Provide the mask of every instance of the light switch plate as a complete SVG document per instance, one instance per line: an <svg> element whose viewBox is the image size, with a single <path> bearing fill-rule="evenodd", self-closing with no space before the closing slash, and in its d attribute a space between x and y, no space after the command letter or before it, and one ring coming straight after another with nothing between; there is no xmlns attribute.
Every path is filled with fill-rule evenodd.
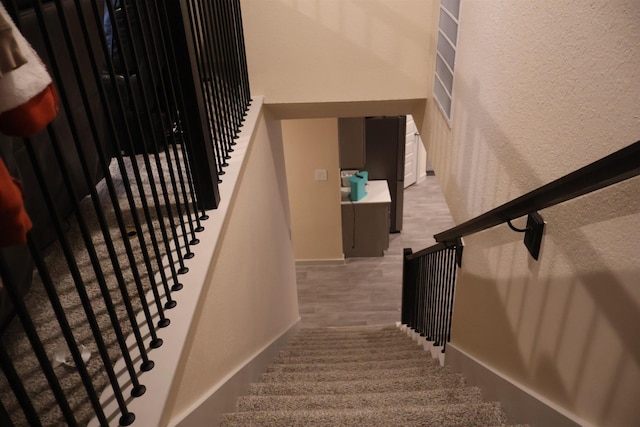
<svg viewBox="0 0 640 427"><path fill-rule="evenodd" d="M315 172L315 180L318 181L326 181L327 179L327 170L325 169L316 169Z"/></svg>

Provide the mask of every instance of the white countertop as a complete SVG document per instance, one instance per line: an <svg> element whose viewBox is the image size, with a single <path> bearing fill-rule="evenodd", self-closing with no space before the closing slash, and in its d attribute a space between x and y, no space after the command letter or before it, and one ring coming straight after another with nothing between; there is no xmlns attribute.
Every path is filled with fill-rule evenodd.
<svg viewBox="0 0 640 427"><path fill-rule="evenodd" d="M356 204L379 203L391 203L391 198L388 186L386 180L375 180L373 181L368 181L365 186L365 190L367 195L358 201L351 202L348 198L350 191L350 187L341 187L341 193L342 199L341 204L348 204L352 203Z"/></svg>

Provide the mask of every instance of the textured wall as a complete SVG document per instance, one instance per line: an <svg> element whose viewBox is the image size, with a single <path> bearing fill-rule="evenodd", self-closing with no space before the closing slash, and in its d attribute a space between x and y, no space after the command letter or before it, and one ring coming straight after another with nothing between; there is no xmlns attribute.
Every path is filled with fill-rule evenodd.
<svg viewBox="0 0 640 427"><path fill-rule="evenodd" d="M292 238L296 260L343 260L342 235L340 199L338 137L338 128L337 119L312 119L310 120L290 120L282 121L282 128L291 214ZM326 169L328 178L325 182L315 180L314 173L316 169Z"/></svg>
<svg viewBox="0 0 640 427"><path fill-rule="evenodd" d="M584 2L547 0L511 2L485 0L463 2L456 70L452 130L447 125L432 101L428 102L421 132L457 224L630 144L640 139L640 1ZM535 391L579 417L597 425L640 425L640 406L636 403L640 390L640 244L640 180L636 179L541 212L548 224L539 263L529 258L520 236L503 226L466 238L463 269L456 298L453 343L510 378Z"/></svg>
<svg viewBox="0 0 640 427"><path fill-rule="evenodd" d="M290 328L299 319L293 254L289 234L289 214L281 137L279 123L260 117L237 195L230 209L230 219L223 232L222 241L214 258L212 271L201 312L197 316L197 326L188 351L188 355L171 413L175 416L185 412L216 385L245 364L254 354Z"/></svg>
<svg viewBox="0 0 640 427"><path fill-rule="evenodd" d="M411 0L242 0L243 17L252 94L265 95L265 103L308 103L426 98L429 81L423 78L432 67L433 56L424 54L430 49L431 31L423 23L432 21L435 1Z"/></svg>

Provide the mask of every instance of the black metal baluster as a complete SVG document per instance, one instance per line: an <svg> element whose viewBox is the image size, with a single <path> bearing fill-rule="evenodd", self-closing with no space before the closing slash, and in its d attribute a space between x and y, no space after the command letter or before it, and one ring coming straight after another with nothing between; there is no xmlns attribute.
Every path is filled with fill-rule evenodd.
<svg viewBox="0 0 640 427"><path fill-rule="evenodd" d="M420 274L420 279L422 283L424 290L422 300L422 319L421 330L423 338L427 338L428 334L428 319L429 307L428 303L429 291L428 283L429 273L429 259L428 255L422 257L422 266Z"/></svg>
<svg viewBox="0 0 640 427"><path fill-rule="evenodd" d="M239 128L244 120L240 82L240 64L238 56L238 47L237 25L235 15L233 0L231 0L224 9L225 20L227 24L228 32L226 35L227 41L231 75L233 83L233 93L234 99L236 124L239 126L236 129L236 135Z"/></svg>
<svg viewBox="0 0 640 427"><path fill-rule="evenodd" d="M421 309L422 304L421 303L422 298L424 289L420 281L421 260L422 259L418 258L412 261L415 274L414 279L416 288L416 292L413 323L412 327L414 331L419 333L420 329Z"/></svg>
<svg viewBox="0 0 640 427"><path fill-rule="evenodd" d="M235 126L237 120L233 97L230 91L233 84L233 80L229 66L231 59L231 55L228 49L227 39L229 34L228 22L224 14L224 8L219 4L214 1L214 5L216 36L216 51L221 58L220 63L220 77L225 84L223 88L222 95L227 106L225 113L225 127L221 130L229 136L228 132L236 131Z"/></svg>
<svg viewBox="0 0 640 427"><path fill-rule="evenodd" d="M105 157L102 150L98 149L97 154L104 173L108 191L111 198L117 222L137 290L138 295L149 330L152 339L150 345L153 349L162 346L162 340L158 338L154 327L145 292L132 248L128 238L128 233L109 167L109 163ZM121 150L110 106L108 102L95 55L89 42L90 37L84 16L80 0L74 0L78 17L85 42L85 47L89 55L90 62L103 109L118 153L118 161L122 160L120 154ZM137 212L137 208L128 184L128 175L125 168L121 168L121 177L125 183L125 190L131 214L137 230L142 230ZM150 258L142 235L137 237L141 239L140 249L145 263L148 267L148 274L153 277L153 271L150 265ZM153 366L153 362L144 359L142 370L147 371ZM99 141L96 128L91 120L92 131L95 140ZM98 26L101 39L104 39L103 27ZM102 54L109 56L104 43ZM152 287L155 287L155 280L150 278ZM146 349L144 349L145 356L146 358ZM86 109L90 113L90 108Z"/></svg>
<svg viewBox="0 0 640 427"><path fill-rule="evenodd" d="M228 59L221 48L220 39L221 24L220 19L216 20L214 10L218 2L204 2L200 1L201 8L201 15L203 23L203 27L206 31L204 38L207 44L206 48L209 58L209 63L215 65L215 78L212 82L214 83L216 90L215 100L216 104L217 124L216 131L219 135L220 149L225 160L225 167L227 166L226 162L230 157L228 154L228 138L226 122L231 112L223 102L224 98L219 96L226 91L226 86L222 84L224 79L221 69Z"/></svg>
<svg viewBox="0 0 640 427"><path fill-rule="evenodd" d="M138 382L137 375L130 356L124 335L122 331L115 307L96 251L91 238L91 234L82 214L78 203L74 196L75 190L65 164L57 136L50 125L47 129L59 168L73 207L78 225L95 273L107 311L109 315L112 326L118 342L131 380L133 385L132 396L136 397L142 395L145 391L145 387ZM31 156L31 161L35 168L42 170L37 158ZM30 142L25 141L25 145L33 149Z"/></svg>
<svg viewBox="0 0 640 427"><path fill-rule="evenodd" d="M108 422L105 415L97 394L83 360L66 315L57 293L55 285L50 275L40 251L30 234L27 237L27 242L31 254L56 317L61 328L61 330L73 359L92 406L97 419L101 426L108 426Z"/></svg>
<svg viewBox="0 0 640 427"><path fill-rule="evenodd" d="M443 349L443 353L446 348L446 343L450 342L451 336L451 329L453 313L454 305L455 288L457 271L458 269L456 262L458 248L452 248L452 252L451 256L452 260L450 279L450 302L447 319L445 346Z"/></svg>
<svg viewBox="0 0 640 427"><path fill-rule="evenodd" d="M188 168L188 157L185 151L185 141L181 126L180 111L178 97L176 92L181 90L178 80L174 80L171 65L172 60L170 56L172 53L169 47L171 45L166 39L170 36L170 32L163 25L160 13L160 4L153 8L157 27L161 29L161 37L159 41L162 47L161 51L165 56L165 66L167 69L168 86L171 92L170 97L173 101L175 107L176 113L175 123L179 137L179 142L176 138L176 132L172 132L173 140L173 149L176 160L176 166L181 185L181 189L187 215L191 240L187 243L190 245L195 245L199 243L199 239L196 238L195 231L193 224L191 206L193 202L194 211L193 214L198 228L200 225L195 205L195 197L191 183L192 176ZM185 176L186 176L187 185L190 185L192 202L190 202L185 183ZM181 147L181 154L179 154L177 149L178 141ZM185 169L183 174L180 158L181 158Z"/></svg>
<svg viewBox="0 0 640 427"><path fill-rule="evenodd" d="M144 127L138 114L135 114L143 141L143 159L149 183L163 243L165 247L170 271L174 283L178 283L177 274L170 245L160 201L158 195L152 168L149 158L147 147L147 141L145 136ZM165 309L173 308L176 304L171 295L165 270L155 237L153 223L149 215L147 221L147 226L152 237L153 246L159 267L159 271L166 298ZM134 111L140 111L136 97L132 89L129 74L129 66L126 59L127 55L122 55L125 74L125 81L133 106ZM141 84L143 102L147 121L152 131L154 129L149 106L145 85ZM131 162L134 167L134 173L139 183L138 189L143 205L146 203L145 194L137 168L137 162L132 158ZM113 25L113 36L121 52L124 52L119 26ZM122 8L124 19L128 33L133 34L126 7ZM106 4L111 18L116 16L113 6L109 0ZM170 320L165 318L157 324L161 327L168 326ZM166 188L164 180L160 179L161 190L166 194ZM131 44L134 56L138 57L135 47L135 43ZM157 152L157 143L153 140L153 147ZM186 273L186 267L181 267L180 272Z"/></svg>
<svg viewBox="0 0 640 427"><path fill-rule="evenodd" d="M185 168L188 176L192 178L188 180L189 189L196 219L196 226L195 231L198 232L204 229L200 223L200 219L208 219L203 204L198 203L198 198L194 188L194 181L197 187L202 187L199 175L192 172L190 161L194 155L190 134L186 134L182 132L183 143L181 147L185 164ZM192 127L189 115L184 113L187 112L185 99L176 57L175 53L177 48L172 35L172 31L165 31L164 34L166 35L170 48L166 51L170 54L169 63L174 66L173 71L176 77L175 81L179 100L182 107L180 110L182 112L181 119L181 131L183 125L182 120L184 120L184 124L188 129ZM164 18L162 25L165 28L171 28L166 7L164 2L159 2L159 7L161 7L163 12L159 15ZM201 216L197 214L198 209L201 209Z"/></svg>
<svg viewBox="0 0 640 427"><path fill-rule="evenodd" d="M224 90L222 83L222 75L220 71L220 64L224 62L224 58L220 54L220 50L213 30L219 28L214 23L211 13L214 2L212 3L203 3L196 0L195 4L199 5L198 12L200 19L198 23L202 33L202 48L206 54L203 66L208 65L208 69L205 72L210 81L206 89L209 96L208 101L212 115L210 118L213 131L216 148L220 156L220 166L221 170L228 165L227 161L229 157L225 149L225 121L229 113L226 108L221 99L221 95Z"/></svg>
<svg viewBox="0 0 640 427"><path fill-rule="evenodd" d="M0 343L0 367L5 375L24 414L31 427L38 427L42 426L40 420L31 400L28 395L25 389L21 379L16 370L10 358L5 349L4 344ZM3 281L5 280L3 276Z"/></svg>
<svg viewBox="0 0 640 427"><path fill-rule="evenodd" d="M44 201L51 216L52 222L72 276L73 280L95 340L97 348L108 376L117 402L121 413L120 424L125 426L131 424L135 419L135 415L128 410L114 370L113 369L108 353L89 298L86 292L85 285L77 265L73 251L67 240L66 235L54 206L53 201L49 192L34 150L29 139L25 138L25 147L28 154L33 165L33 171L42 192Z"/></svg>
<svg viewBox="0 0 640 427"><path fill-rule="evenodd" d="M75 147L79 158L82 171L94 207L116 278L134 336L143 361L142 366L143 370L150 370L154 365L149 359L147 353L131 302L129 293L121 269L119 261L100 200L95 188L92 184L90 171L88 169L84 149L80 141L75 120L71 114L71 107L64 90L58 95L65 109L69 112L68 121ZM81 77L81 72L77 59L78 55L73 45L69 31L69 26L63 11L61 1L55 1L59 19L62 25L63 33L74 71L76 75L81 95L87 116L89 126L96 145L98 156L101 161L106 180L111 181L110 173L100 145L100 140L85 87ZM115 189L111 188L110 194L113 207L115 211L119 211L119 204ZM123 221L119 221L119 226L123 240L130 253L131 249L126 238L126 231ZM56 58L51 58L53 71L57 78L62 82ZM53 143L54 150L59 151L60 147ZM44 35L48 37L47 29L43 27ZM79 20L84 22L84 17L79 14ZM61 169L63 162L60 156ZM90 251L94 250L93 245L91 245ZM99 262L96 254L96 260Z"/></svg>
<svg viewBox="0 0 640 427"><path fill-rule="evenodd" d="M67 425L72 426L78 426L69 404L51 364L50 361L22 298L15 288L14 281L10 274L9 268L6 264L4 257L0 256L0 275L3 281L3 287L11 302L14 310L18 317L25 333L34 351L36 357L60 409ZM9 355L4 354L4 345L2 349L2 358Z"/></svg>
<svg viewBox="0 0 640 427"><path fill-rule="evenodd" d="M196 190L198 205L202 211L201 219L206 219L205 209L216 209L220 200L218 184L220 181L218 173L220 167L217 162L211 124L205 114L208 108L203 96L203 91L201 81L201 56L197 50L198 46L198 35L194 29L191 4L185 0L181 2L160 2L165 10L165 17L172 31L170 35L173 49L174 62L179 80L182 88L183 116L187 125L184 129L188 136L189 150L189 162L192 174L198 178L194 180Z"/></svg>
<svg viewBox="0 0 640 427"><path fill-rule="evenodd" d="M449 293L450 285L449 274L451 257L450 256L450 250L446 248L443 252L443 264L442 279L443 297L442 310L439 335L441 336L441 342L443 349L446 341L446 326L448 323Z"/></svg>
<svg viewBox="0 0 640 427"><path fill-rule="evenodd" d="M167 167L169 174L169 181L173 194L176 211L183 235L187 252L184 257L180 251L179 238L177 231L177 227L174 221L174 217L165 181L165 176L157 149L153 152L159 176L161 177L161 184L164 182L163 193L167 211L167 216L169 221L178 260L182 271L187 270L182 259L194 257L189 248L188 235L184 224L180 200L180 196L174 171L171 161L170 151L166 133L163 131L160 140L165 151L167 162ZM151 91L154 102L158 109L158 113L162 126L161 106L162 104L158 94L160 91L164 96L164 103L166 110L171 110L166 96L162 65L158 62L159 58L155 43L155 39L149 40L144 29L145 24L144 19L145 14L141 12L138 2L134 2L134 13L142 30L143 54L146 64L150 70L159 67L157 72L159 81L154 78L154 73L149 73L152 81L153 87ZM148 7L145 7L150 32L153 32L153 26L148 14ZM151 58L155 53L156 63L152 63Z"/></svg>
<svg viewBox="0 0 640 427"><path fill-rule="evenodd" d="M447 276L448 270L448 249L440 251L442 252L442 259L441 284L442 294L441 311L439 323L439 333L441 345L444 346L446 321L447 321L447 308L448 286Z"/></svg>
<svg viewBox="0 0 640 427"><path fill-rule="evenodd" d="M441 326L443 319L444 290L443 276L444 266L444 255L442 250L437 252L436 282L436 290L437 294L436 303L436 315L434 325L436 340L434 344L437 346L442 345Z"/></svg>
<svg viewBox="0 0 640 427"><path fill-rule="evenodd" d="M237 123L238 118L234 100L229 92L232 87L232 77L229 73L229 65L233 59L233 55L226 48L225 37L230 36L225 27L229 23L220 9L226 9L217 3L215 10L212 14L211 17L217 30L215 37L217 42L216 53L221 58L217 61L221 64L218 73L220 77L220 83L225 82L222 92L222 98L226 106L226 110L224 116L224 126L223 130L225 137L225 144L230 151L236 143L235 140L238 135Z"/></svg>
<svg viewBox="0 0 640 427"><path fill-rule="evenodd" d="M414 273L415 288L414 293L414 299L417 303L413 305L412 312L412 322L411 326L414 331L417 331L418 327L419 307L419 303L421 295L420 284L418 279L419 275L419 270L420 268L418 259L414 259L412 262L412 266Z"/></svg>
<svg viewBox="0 0 640 427"><path fill-rule="evenodd" d="M418 270L416 279L420 290L419 295L417 309L417 322L416 330L422 338L425 334L424 324L426 304L425 305L426 290L427 292L426 285L424 279L425 261L424 257L421 257L416 260L417 271Z"/></svg>
<svg viewBox="0 0 640 427"><path fill-rule="evenodd" d="M433 325L434 323L435 310L434 309L436 296L435 273L435 254L431 252L428 256L429 261L428 272L429 291L428 300L427 304L428 304L427 331L427 338L430 342L435 340Z"/></svg>
<svg viewBox="0 0 640 427"><path fill-rule="evenodd" d="M227 35L229 42L229 53L232 59L231 64L232 69L233 87L233 95L235 107L237 112L236 117L236 121L234 129L234 139L237 138L241 128L244 124L246 113L244 98L242 89L241 62L239 57L240 51L240 44L238 32L239 28L234 2L230 1L225 12L226 14L229 27L229 34Z"/></svg>
<svg viewBox="0 0 640 427"><path fill-rule="evenodd" d="M177 151L175 135L171 132L173 144L169 144L167 140L168 136L166 133L162 139L164 146L173 193L176 211L181 230L186 252L183 256L184 259L190 259L195 255L190 251L189 241L189 236L186 227L180 197L181 193L178 187L178 179L184 191L184 183L182 179L182 172L179 163L179 156ZM154 91L157 104L163 103L169 117L174 110L167 94L168 82L165 81L166 69L160 61L161 53L157 48L156 43L162 40L161 33L159 39L157 34L153 40L148 42L148 46L151 46L151 52L147 54L147 60L151 63L151 56L156 59L155 64L149 64L158 68L159 82L159 88ZM141 23L143 26L142 19L145 15L147 18L149 30L153 31L154 26L148 5L145 1L145 6L144 13L140 13L140 9L136 6ZM174 239L176 251L180 251L179 239L174 234ZM172 166L171 155L171 151L173 151L174 157L175 172ZM184 202L185 206L189 206L185 197ZM158 93L160 91L162 100L159 99ZM154 27L161 31L159 25ZM175 175L176 171L178 175L177 179ZM155 4L152 9L156 9Z"/></svg>
<svg viewBox="0 0 640 427"><path fill-rule="evenodd" d="M198 47L200 52L197 59L197 63L200 79L205 78L210 78L213 83L217 76L207 75L206 64L207 58L210 64L214 61L211 58L211 49L209 46L203 26L201 24L202 11L193 0L188 0L187 4L189 11L190 20L195 29L193 44ZM207 85L202 85L200 80L200 87L203 92L203 96L208 116L208 123L216 159L216 164L219 181L221 184L220 176L225 174L223 167L227 165L224 160L219 141L220 135L218 130L219 126L214 118L216 113L214 111L214 102L212 102L213 90Z"/></svg>
<svg viewBox="0 0 640 427"><path fill-rule="evenodd" d="M107 307L115 333L118 338L134 387L133 396L144 394L144 387L138 383L136 374L132 364L122 331L109 293L100 262L91 239L91 234L85 222L75 196L76 192L65 163L58 139L53 129L50 125L47 129L57 162L77 219L85 245L87 249ZM82 148L79 139L72 111L65 90L60 90L59 96L67 115L67 119L83 173L87 181L94 205L107 246L111 246L110 254L117 274L121 273L111 241L104 217L95 188L91 184ZM51 64L52 72L58 82L63 82L46 25L39 0L34 3L34 9L44 38L47 51ZM129 309L128 312L132 326L136 323L134 314L131 307L124 281L120 275L118 283L125 305ZM40 168L36 158L31 159L33 166ZM56 0L56 9L60 12L59 0ZM59 18L64 17L59 12ZM25 145L30 145L30 142L25 142ZM76 69L77 76L80 73ZM86 92L83 99L86 99Z"/></svg>
<svg viewBox="0 0 640 427"><path fill-rule="evenodd" d="M238 54L240 59L243 94L245 113L246 117L246 111L251 102L250 86L248 76L248 70L246 58L246 50L244 36L243 24L240 0L236 0L234 1L236 15L237 31L239 42L239 50Z"/></svg>
<svg viewBox="0 0 640 427"><path fill-rule="evenodd" d="M433 289L432 312L431 327L434 344L435 346L439 345L438 331L437 327L439 316L438 308L440 299L440 288L439 275L440 271L439 262L439 258L440 252L434 252L433 255L433 268L432 272L433 282Z"/></svg>
<svg viewBox="0 0 640 427"><path fill-rule="evenodd" d="M0 425L4 427L14 427L14 424L11 419L9 415L1 401L0 402ZM2 363L0 361L0 369L4 368L3 367ZM2 346L1 342L0 344L0 348ZM0 358L1 360L1 355Z"/></svg>
<svg viewBox="0 0 640 427"><path fill-rule="evenodd" d="M101 99L112 137L118 152L115 157L124 183L124 187L133 221L136 228L145 266L159 317L158 326L163 327L168 326L169 321L165 316L160 295L158 291L153 268L139 217L126 166L121 155L122 150L111 109L106 101L104 87L101 81L98 86ZM98 31L107 66L107 70L115 92L114 96L124 125L129 149L134 152L134 145L129 122L126 118L126 113L119 87L116 83L116 77L114 65L108 49L107 43L102 26L97 26L101 29ZM141 196L141 203L147 226L152 242L152 246L155 250L155 255L162 278L166 280L164 273L164 265L157 249L158 245L143 187L142 180L137 163L134 159L131 163L136 180L138 191ZM158 338L150 318L150 313L145 312L152 340L150 345L153 349L162 345L162 340ZM90 2L95 22L101 22L101 12L97 7L96 2ZM138 292L143 294L141 299L146 306L146 298L143 288L138 288ZM132 268L137 271L135 260L132 264ZM92 62L96 74L95 58ZM133 96L130 89L128 84L129 96ZM127 75L125 82L129 81ZM123 241L127 240L123 236Z"/></svg>
<svg viewBox="0 0 640 427"><path fill-rule="evenodd" d="M151 109L148 101L152 96L156 106L159 106L159 101L157 97L157 91L158 83L155 79L148 49L149 43L144 30L141 31L142 41L142 52L139 52L134 42L131 45L134 55L138 60L142 59L149 70L148 77L151 83L152 89L149 89L147 84L141 83L140 88L142 90L146 116L152 132L154 144L153 156L155 163L161 189L167 212L166 217L170 226L169 228L176 245L179 240L176 230L172 208L161 160L159 154L159 146L158 142L155 138L158 131L157 127L153 125L152 109ZM169 260L170 268L175 269L171 247L171 242L167 235L164 242L167 252L166 256ZM166 283L165 289L167 301L164 308L171 308L175 307L176 303L171 296L171 291ZM176 254L180 268L178 271L181 275L187 273L188 269L184 264L182 253L178 250ZM123 7L124 18L130 34L134 34L131 24L131 20L127 7ZM137 2L133 2L134 8L134 15L137 19L138 24L142 26L142 19ZM160 223L164 225L163 216L161 213L160 203L156 202ZM170 181L175 187L175 180L172 168L168 167ZM148 154L145 146L143 150L146 159ZM160 138L166 145L166 140L162 134ZM148 169L150 181L153 173ZM174 276L175 283L178 283L177 276ZM140 76L143 80L146 76ZM153 94L148 94L150 90Z"/></svg>
<svg viewBox="0 0 640 427"><path fill-rule="evenodd" d="M409 324L409 307L415 303L411 299L412 281L410 267L412 262L406 258L413 253L412 252L411 248L403 248L403 277L402 281L403 285L402 290L401 313L401 323L407 325Z"/></svg>

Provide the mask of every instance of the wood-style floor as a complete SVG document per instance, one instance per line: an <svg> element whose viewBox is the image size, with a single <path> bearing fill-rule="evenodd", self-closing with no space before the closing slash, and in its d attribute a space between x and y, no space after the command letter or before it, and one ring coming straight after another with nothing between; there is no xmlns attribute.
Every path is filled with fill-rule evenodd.
<svg viewBox="0 0 640 427"><path fill-rule="evenodd" d="M303 327L343 326L389 324L400 321L402 264L403 247L411 248L416 251L436 243L432 236L453 226L453 221L435 176L427 176L424 180L406 189L404 203L404 222L402 232L390 235L390 245L384 257L368 258L347 258L345 265L305 266L297 266L297 279L299 307Z"/></svg>

